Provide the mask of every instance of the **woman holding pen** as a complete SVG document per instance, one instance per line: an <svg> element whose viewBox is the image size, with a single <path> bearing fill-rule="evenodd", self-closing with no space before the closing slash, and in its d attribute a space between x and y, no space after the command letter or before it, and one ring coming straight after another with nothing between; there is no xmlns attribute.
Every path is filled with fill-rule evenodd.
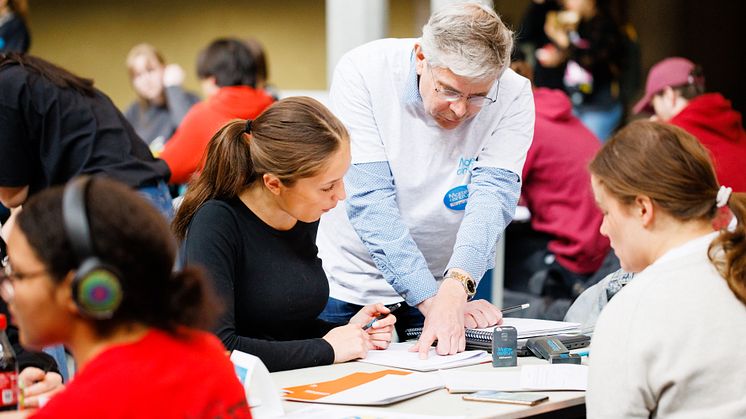
<svg viewBox="0 0 746 419"><path fill-rule="evenodd" d="M177 237L183 240L186 265L199 265L207 270L225 308L215 331L229 350L238 350L258 356L271 371L276 371L342 362L366 356L367 350L387 348L392 338L394 315L387 315L364 330L363 326L378 316L388 314L390 310L381 304L365 306L347 325L333 324L317 319L328 299L329 289L315 242L319 218L345 197L343 178L350 164L350 149L348 131L324 106L311 98L297 97L277 101L254 121L234 120L219 130L209 142L203 173L191 183L173 224Z"/></svg>
<svg viewBox="0 0 746 419"><path fill-rule="evenodd" d="M708 153L695 138L681 129L668 124L638 120L620 131L601 149L590 165L594 195L604 215L601 232L609 238L624 270L639 273L609 303L601 314L595 329L586 400L588 416L608 418L660 416L738 418L746 417L746 365L738 358L746 344L746 194L732 192L728 185L719 185ZM711 220L722 207L728 207L735 216L734 229L713 232Z"/></svg>

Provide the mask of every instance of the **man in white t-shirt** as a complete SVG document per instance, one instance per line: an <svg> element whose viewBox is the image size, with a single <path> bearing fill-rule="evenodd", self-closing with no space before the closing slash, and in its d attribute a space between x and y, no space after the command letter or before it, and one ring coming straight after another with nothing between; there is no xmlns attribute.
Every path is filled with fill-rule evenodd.
<svg viewBox="0 0 746 419"><path fill-rule="evenodd" d="M404 303L395 313L400 339L406 327L425 325L416 348L423 358L436 338L438 354L452 354L465 349L464 327L486 327L500 323L502 315L496 307L484 300L469 301L476 289L476 283L493 264L496 244L513 215L520 191L520 175L533 134L534 112L530 83L508 68L513 36L493 10L476 2L451 5L431 16L420 39L385 39L372 42L348 52L335 68L330 95L332 109L350 131L353 163L345 178L348 200L322 217L317 240L320 256L330 282L330 300L320 318L345 323L360 307L371 302Z"/></svg>

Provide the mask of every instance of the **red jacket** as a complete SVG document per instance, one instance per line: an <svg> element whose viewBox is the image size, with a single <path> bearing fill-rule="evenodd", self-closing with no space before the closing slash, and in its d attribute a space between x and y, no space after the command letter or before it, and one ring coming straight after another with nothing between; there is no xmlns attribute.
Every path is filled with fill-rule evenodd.
<svg viewBox="0 0 746 419"><path fill-rule="evenodd" d="M193 173L197 172L202 168L204 155L209 141L218 130L228 122L234 119L254 119L272 103L273 99L266 92L246 86L231 86L221 88L215 95L193 106L184 118L181 124L166 145L159 157L166 161L171 171L170 183L178 184L187 182Z"/></svg>
<svg viewBox="0 0 746 419"><path fill-rule="evenodd" d="M590 183L590 175L587 168L589 162L600 148L602 143L572 114L571 103L562 91L539 88L534 91L536 118L533 142L528 152L523 171L522 199L531 211L531 225L534 230L554 236L547 246L563 267L580 274L589 274L598 270L610 248L610 242L598 232L602 221L602 215L596 206Z"/></svg>
<svg viewBox="0 0 746 419"><path fill-rule="evenodd" d="M737 192L746 192L746 136L742 124L742 118L739 112L732 109L731 103L718 93L710 93L693 98L681 112L672 118L669 122L684 129L693 135L709 150L714 161L718 181L723 185L730 187Z"/></svg>
<svg viewBox="0 0 746 419"><path fill-rule="evenodd" d="M152 328L143 338L135 342L113 345L104 349L84 366L62 392L53 396L47 404L31 417L38 418L156 418L160 419L195 418L249 419L251 415L243 388L239 381L234 368L219 340L209 333L184 328L180 337Z"/></svg>

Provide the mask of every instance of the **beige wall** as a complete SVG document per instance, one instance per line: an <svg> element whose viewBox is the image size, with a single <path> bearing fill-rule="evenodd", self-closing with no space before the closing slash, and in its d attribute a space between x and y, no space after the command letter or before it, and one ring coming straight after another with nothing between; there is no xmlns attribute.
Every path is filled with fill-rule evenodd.
<svg viewBox="0 0 746 419"><path fill-rule="evenodd" d="M195 91L199 89L195 74L195 59L198 51L218 36L255 37L265 44L270 66L270 81L283 89L325 89L325 33L324 0L259 0L245 1L213 0L209 1L181 0L148 1L140 0L97 0L91 1L31 0L30 21L32 33L32 53L61 65L83 76L94 78L98 87L110 95L118 106L124 107L134 98L123 62L130 47L137 43L147 41L161 49L167 60L181 64L187 71L187 87Z"/></svg>
<svg viewBox="0 0 746 419"><path fill-rule="evenodd" d="M198 1L194 0L92 0L88 1L62 0L30 0L30 22L32 33L32 53L54 62L82 76L94 78L97 86L109 95L120 108L126 107L134 98L125 69L124 61L129 48L140 42L150 42L162 51L168 61L181 64L187 72L186 87L199 93L199 87L195 74L195 60L197 52L218 36L255 37L265 45L269 61L270 81L280 89L325 89L327 85L325 65L326 61L324 0L255 0L247 1L225 0ZM430 6L427 0L390 0L390 35L398 37L417 36L422 22L417 21L416 12L418 8Z"/></svg>

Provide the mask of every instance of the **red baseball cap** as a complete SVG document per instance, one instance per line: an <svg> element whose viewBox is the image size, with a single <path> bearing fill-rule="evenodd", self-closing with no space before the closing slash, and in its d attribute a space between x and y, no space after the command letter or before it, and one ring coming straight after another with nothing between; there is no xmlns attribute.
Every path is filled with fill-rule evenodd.
<svg viewBox="0 0 746 419"><path fill-rule="evenodd" d="M695 82L694 77L692 73L696 65L685 58L677 57L671 57L663 60L653 66L649 71L646 83L645 94L641 100L634 106L633 111L636 114L644 111L652 113L654 111L651 104L653 97L667 87L674 87L683 86Z"/></svg>

